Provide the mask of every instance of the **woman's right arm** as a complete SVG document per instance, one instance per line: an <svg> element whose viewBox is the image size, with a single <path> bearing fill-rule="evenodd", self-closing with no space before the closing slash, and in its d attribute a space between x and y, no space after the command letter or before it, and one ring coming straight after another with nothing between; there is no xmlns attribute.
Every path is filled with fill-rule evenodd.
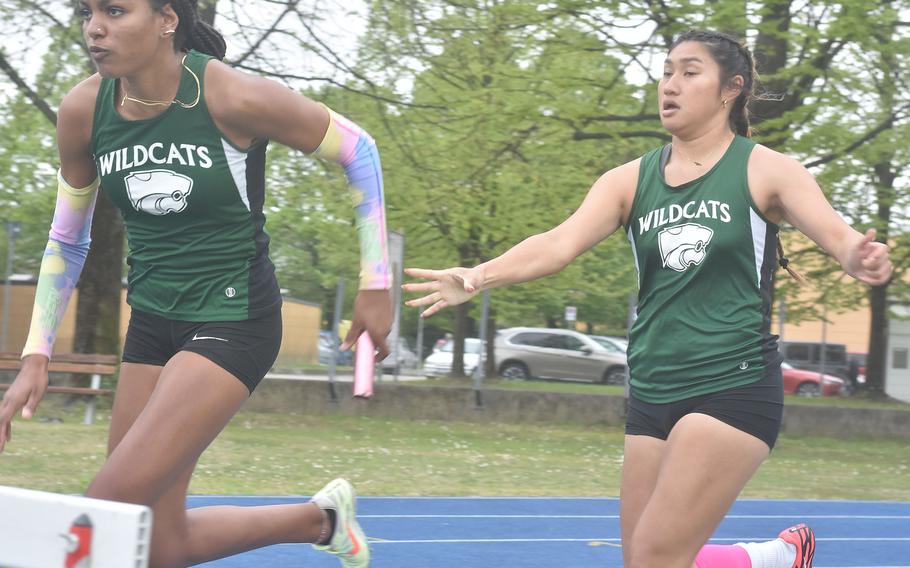
<svg viewBox="0 0 910 568"><path fill-rule="evenodd" d="M19 373L0 403L0 453L11 436L11 422L14 415L21 410L23 418L31 418L44 395L48 384L47 370L56 333L83 266L89 247L91 222L98 186L90 143L94 104L99 82L93 78L80 84L63 99L58 112L57 134L61 165L57 178L58 191L55 212L39 274L29 334L22 355L22 365Z"/></svg>
<svg viewBox="0 0 910 568"><path fill-rule="evenodd" d="M537 279L560 271L578 256L612 234L625 222L631 208L638 177L640 160L635 160L607 172L594 183L580 207L565 221L549 231L529 237L496 258L472 268L452 268L444 270L432 270L412 268L405 270L409 276L429 280L428 282L405 284L404 289L409 292L428 292L426 296L406 302L410 306L430 306L423 314L427 317L445 307L462 303L483 290Z"/></svg>

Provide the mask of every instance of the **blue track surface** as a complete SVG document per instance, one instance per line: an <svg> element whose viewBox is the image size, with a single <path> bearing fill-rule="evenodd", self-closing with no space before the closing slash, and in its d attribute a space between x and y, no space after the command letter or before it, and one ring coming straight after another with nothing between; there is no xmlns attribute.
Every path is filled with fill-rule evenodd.
<svg viewBox="0 0 910 568"><path fill-rule="evenodd" d="M373 568L513 568L590 568L619 567L622 563L619 542L618 499L563 498L437 498L361 497L358 501L359 519L372 542ZM772 539L784 528L801 521L811 524L818 538L815 568L910 568L910 503L823 501L742 500L736 503L710 542L719 544ZM276 545L203 565L208 568L290 567L339 568L338 560L307 545ZM248 506L305 501L306 497L192 496L187 500L190 507L230 504Z"/></svg>

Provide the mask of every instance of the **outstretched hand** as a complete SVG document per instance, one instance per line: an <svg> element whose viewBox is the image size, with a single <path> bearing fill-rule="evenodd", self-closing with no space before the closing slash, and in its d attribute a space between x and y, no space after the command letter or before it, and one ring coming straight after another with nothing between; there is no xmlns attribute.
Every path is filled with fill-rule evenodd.
<svg viewBox="0 0 910 568"><path fill-rule="evenodd" d="M386 340L391 330L393 317L391 296L389 290L360 290L355 300L351 326L341 346L342 351L350 349L364 332L368 333L375 347L378 351L376 358L377 362L386 358L390 352Z"/></svg>
<svg viewBox="0 0 910 568"><path fill-rule="evenodd" d="M425 296L408 301L405 304L412 307L425 306L431 306L423 312L422 317L428 317L446 307L460 304L465 302L477 295L484 280L483 270L478 267L470 269L457 267L443 270L433 270L414 268L405 269L405 273L409 276L426 280L426 282L404 284L403 289L407 292L427 292Z"/></svg>
<svg viewBox="0 0 910 568"><path fill-rule="evenodd" d="M30 355L23 360L22 368L0 402L0 454L4 450L6 443L11 440L11 423L14 416L21 410L22 419L31 419L34 415L38 405L44 397L48 384L48 375L47 371L48 361L47 357L39 355Z"/></svg>
<svg viewBox="0 0 910 568"><path fill-rule="evenodd" d="M891 277L892 271L892 264L890 260L890 249L886 244L875 241L876 233L875 229L868 229L860 241L849 249L843 268L852 276L868 284L876 286L887 283Z"/></svg>

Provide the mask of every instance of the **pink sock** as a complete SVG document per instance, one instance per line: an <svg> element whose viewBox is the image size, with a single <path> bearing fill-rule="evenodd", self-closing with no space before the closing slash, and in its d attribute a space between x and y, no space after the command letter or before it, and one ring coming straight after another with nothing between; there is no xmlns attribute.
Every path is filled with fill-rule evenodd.
<svg viewBox="0 0 910 568"><path fill-rule="evenodd" d="M705 545L700 551L695 560L695 568L752 568L751 560L746 550L742 547L734 545Z"/></svg>

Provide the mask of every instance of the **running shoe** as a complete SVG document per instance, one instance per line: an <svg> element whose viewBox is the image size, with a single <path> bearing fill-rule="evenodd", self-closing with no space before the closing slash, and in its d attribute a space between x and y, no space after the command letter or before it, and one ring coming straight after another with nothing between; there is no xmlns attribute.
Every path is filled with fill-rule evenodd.
<svg viewBox="0 0 910 568"><path fill-rule="evenodd" d="M807 524L800 523L781 532L778 538L796 547L796 557L791 568L812 568L816 541L814 531Z"/></svg>
<svg viewBox="0 0 910 568"><path fill-rule="evenodd" d="M311 501L323 509L332 509L335 513L335 529L327 545L312 545L316 549L328 552L340 558L343 568L368 568L370 564L370 551L366 537L356 518L356 493L351 483L341 477L328 483L325 487L312 497Z"/></svg>

